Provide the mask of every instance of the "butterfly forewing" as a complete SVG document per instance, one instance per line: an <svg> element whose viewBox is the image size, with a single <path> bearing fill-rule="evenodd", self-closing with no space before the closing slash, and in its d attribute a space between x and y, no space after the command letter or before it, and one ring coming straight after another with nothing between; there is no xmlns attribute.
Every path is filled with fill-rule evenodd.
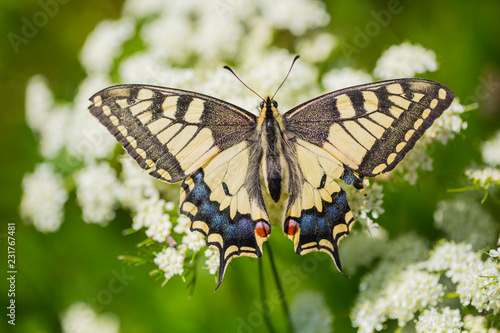
<svg viewBox="0 0 500 333"><path fill-rule="evenodd" d="M256 116L242 109L212 97L185 91L145 85L119 85L102 90L91 98L90 111L117 139L142 168L150 170L151 175L168 182L178 182L194 172L219 152L251 136L255 127Z"/></svg>
<svg viewBox="0 0 500 333"><path fill-rule="evenodd" d="M432 81L420 79L401 79L380 82L353 87L326 94L292 109L284 115L285 130L304 140L313 143L324 149L360 175L372 177L391 170L399 163L425 131L449 106L454 98L453 93L443 85Z"/></svg>

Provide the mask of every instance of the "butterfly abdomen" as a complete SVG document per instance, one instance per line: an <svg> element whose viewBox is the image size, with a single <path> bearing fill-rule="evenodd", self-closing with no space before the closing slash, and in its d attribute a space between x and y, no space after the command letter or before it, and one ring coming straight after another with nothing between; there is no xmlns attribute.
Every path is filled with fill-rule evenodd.
<svg viewBox="0 0 500 333"><path fill-rule="evenodd" d="M261 112L259 121L261 134L262 147L264 148L264 152L262 160L262 171L266 185L266 186L271 197L275 202L279 201L284 186L283 182L286 165L281 147L282 147L281 143L283 139L282 133L281 116L277 110L277 103L269 98L267 98L265 102L261 104Z"/></svg>

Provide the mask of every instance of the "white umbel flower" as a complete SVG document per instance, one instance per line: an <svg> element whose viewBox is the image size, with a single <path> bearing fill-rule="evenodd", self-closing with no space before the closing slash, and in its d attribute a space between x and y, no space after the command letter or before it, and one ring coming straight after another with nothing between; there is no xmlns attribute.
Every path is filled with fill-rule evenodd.
<svg viewBox="0 0 500 333"><path fill-rule="evenodd" d="M328 33L320 33L310 39L305 39L299 41L296 47L297 51L301 56L306 61L314 63L319 62L326 60L338 43L337 39L332 35Z"/></svg>
<svg viewBox="0 0 500 333"><path fill-rule="evenodd" d="M187 233L189 230L190 219L187 217L183 215L182 215L178 217L176 226L174 227L174 231L179 234Z"/></svg>
<svg viewBox="0 0 500 333"><path fill-rule="evenodd" d="M306 291L296 294L292 302L290 311L291 313L291 317L294 329L294 332L301 333L328 333L332 332L332 326L334 318L322 294L315 291Z"/></svg>
<svg viewBox="0 0 500 333"><path fill-rule="evenodd" d="M82 209L83 217L84 221L88 223L96 223L105 226L108 222L114 218L118 200L117 192L119 187L119 183L117 179L115 170L111 168L109 164L103 162L98 164L90 164L86 167L78 172L75 178L77 199Z"/></svg>
<svg viewBox="0 0 500 333"><path fill-rule="evenodd" d="M37 75L30 78L28 81L26 89L26 99L25 103L26 115L26 121L28 125L32 130L37 131L44 127L45 122L49 116L54 104L54 97L49 87L48 87L46 79L41 75Z"/></svg>
<svg viewBox="0 0 500 333"><path fill-rule="evenodd" d="M439 202L434 213L434 223L436 227L444 231L448 236L448 238L458 242L465 242L469 243L478 249L487 247L494 243L497 239L498 232L499 228L498 223L484 208L481 204L474 200L468 199L453 199Z"/></svg>
<svg viewBox="0 0 500 333"><path fill-rule="evenodd" d="M61 149L66 143L66 134L67 128L71 115L71 109L65 105L56 105L52 93L47 85L46 81L42 76L38 75L31 78L28 82L26 93L26 121L32 130L38 135L40 144L40 149L43 156L48 159L55 158Z"/></svg>
<svg viewBox="0 0 500 333"><path fill-rule="evenodd" d="M167 203L162 199L155 195L148 198L145 198L139 201L136 207L136 214L133 218L133 229L138 230L142 228L146 228L146 235L158 242L164 242L171 232L172 227L172 223L170 220L170 215L166 213L166 207Z"/></svg>
<svg viewBox="0 0 500 333"><path fill-rule="evenodd" d="M389 79L407 77L412 77L418 74L431 71L430 72L437 70L438 66L435 53L431 50L428 50L419 45L414 45L406 42L399 45L394 45L387 49L377 61L377 63L373 73L375 77L383 79Z"/></svg>
<svg viewBox="0 0 500 333"><path fill-rule="evenodd" d="M113 314L107 313L99 315L93 310L91 306L83 302L78 302L72 304L65 312L61 314L61 325L63 333L118 333L120 323L117 317Z"/></svg>
<svg viewBox="0 0 500 333"><path fill-rule="evenodd" d="M500 169L492 167L485 167L481 169L476 169L472 168L465 171L465 175L476 185L483 189L487 190L492 187L500 186Z"/></svg>
<svg viewBox="0 0 500 333"><path fill-rule="evenodd" d="M424 310L422 314L419 317L416 323L416 332L419 333L435 332L436 333L462 333L461 327L462 328L464 324L461 319L460 312L458 309L453 310L448 307L446 307L441 310L434 308Z"/></svg>
<svg viewBox="0 0 500 333"><path fill-rule="evenodd" d="M94 74L89 76L79 85L77 95L74 102L73 111L71 118L68 124L66 146L68 153L77 159L89 163L97 159L106 158L111 157L116 146L117 142L104 126L100 125L98 121L88 112L89 97L98 91L103 89L112 84L106 75L98 74Z"/></svg>
<svg viewBox="0 0 500 333"><path fill-rule="evenodd" d="M114 59L122 53L122 47L123 43L132 37L135 31L135 21L129 17L124 17L115 21L106 20L99 23L92 33L88 36L80 53L80 62L89 73L98 72L105 73L109 73L112 68Z"/></svg>
<svg viewBox="0 0 500 333"><path fill-rule="evenodd" d="M136 162L128 155L124 155L121 160L122 164L122 170L120 177L122 180L122 187L118 195L120 201L123 206L131 209L137 211L141 201L151 197L159 197L159 193L154 186L155 179L148 174L148 172L138 166Z"/></svg>
<svg viewBox="0 0 500 333"><path fill-rule="evenodd" d="M166 281L175 275L182 275L184 269L183 265L185 257L185 251L171 247L167 247L167 248L160 252L155 255L154 263L163 271Z"/></svg>
<svg viewBox="0 0 500 333"><path fill-rule="evenodd" d="M64 187L63 177L55 173L51 164L45 163L37 165L33 173L25 175L22 182L23 193L20 206L20 212L22 217L26 220L32 222L36 229L42 232L53 232L57 231L61 224L64 216L63 209L64 204L68 198L68 194Z"/></svg>
<svg viewBox="0 0 500 333"><path fill-rule="evenodd" d="M160 218L152 223L149 228L144 233L150 238L157 242L162 243L166 241L167 237L171 234L172 225L169 214L162 214Z"/></svg>
<svg viewBox="0 0 500 333"><path fill-rule="evenodd" d="M348 67L343 68L334 69L324 74L322 79L322 83L326 90L333 91L353 86L372 82L373 80L370 74L367 73L363 70L358 70Z"/></svg>
<svg viewBox="0 0 500 333"><path fill-rule="evenodd" d="M164 207L165 203L164 200L154 195L153 197L142 200L137 204L136 210L136 214L133 218L133 229L138 230L144 227L148 228L164 214Z"/></svg>
<svg viewBox="0 0 500 333"><path fill-rule="evenodd" d="M209 248L204 252L206 258L207 256L207 261L206 259L205 264L209 271L212 275L216 274L217 270L219 267L220 263L220 259L219 252L217 248Z"/></svg>
<svg viewBox="0 0 500 333"><path fill-rule="evenodd" d="M319 1L297 0L276 0L274 1L260 1L263 14L277 29L288 29L293 34L297 36L304 34L308 29L325 26L329 23L330 19L323 3ZM279 12L279 16L275 14Z"/></svg>
<svg viewBox="0 0 500 333"><path fill-rule="evenodd" d="M187 248L195 252L199 251L202 248L206 245L205 239L203 235L200 232L196 231L187 231L185 236L182 239L182 244L186 245Z"/></svg>
<svg viewBox="0 0 500 333"><path fill-rule="evenodd" d="M497 330L493 331L488 331L487 324L488 326L488 322L486 318L487 317L482 316L466 315L463 320L464 322L464 328L470 333L498 333L498 331Z"/></svg>
<svg viewBox="0 0 500 333"><path fill-rule="evenodd" d="M429 306L435 306L444 294L444 289L443 285L439 284L439 274L431 274L419 270L414 267L410 267L401 274L396 280L388 285L383 294L388 298L388 307L387 312L389 318L397 319L399 326L403 326L409 321L413 319L416 312Z"/></svg>
<svg viewBox="0 0 500 333"><path fill-rule="evenodd" d="M427 252L421 240L413 236L405 236L392 242L384 249L385 257L374 271L364 276L360 285L360 292L351 313L351 318L354 326L359 328L359 332L371 332L382 329L383 323L389 319L398 319L398 326L403 326L415 317L415 313L430 306L435 306L444 294L444 288L439 282L439 274L426 272L420 269L414 264L405 267L405 264L414 262Z"/></svg>
<svg viewBox="0 0 500 333"><path fill-rule="evenodd" d="M492 166L500 166L500 131L497 131L494 137L487 141L482 144L482 155L483 161Z"/></svg>

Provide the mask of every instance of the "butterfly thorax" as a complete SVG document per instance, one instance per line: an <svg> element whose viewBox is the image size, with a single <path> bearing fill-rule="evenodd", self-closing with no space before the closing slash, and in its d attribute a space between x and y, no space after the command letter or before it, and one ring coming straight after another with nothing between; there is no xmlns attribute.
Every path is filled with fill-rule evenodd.
<svg viewBox="0 0 500 333"><path fill-rule="evenodd" d="M258 125L257 129L259 133L263 150L263 154L261 162L261 168L264 178L266 186L271 197L276 202L279 200L282 190L285 186L284 181L286 181L286 163L282 150L284 137L283 134L283 125L282 116L277 109L277 102L268 97L260 104L261 112L258 121Z"/></svg>

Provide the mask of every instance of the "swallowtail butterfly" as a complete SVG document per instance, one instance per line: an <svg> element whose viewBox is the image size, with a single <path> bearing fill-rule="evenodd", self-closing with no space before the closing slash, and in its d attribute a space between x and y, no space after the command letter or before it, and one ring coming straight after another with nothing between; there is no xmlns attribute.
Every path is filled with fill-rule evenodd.
<svg viewBox="0 0 500 333"><path fill-rule="evenodd" d="M344 190L337 184L338 179L362 191L364 177L373 177L391 170L399 163L436 119L449 107L454 98L453 93L443 85L425 79L405 78L360 85L328 93L301 104L282 114L278 110L278 103L270 96L261 102L259 116L217 98L193 92L149 85L119 85L106 88L91 97L90 111L116 138L135 161L153 176L168 183L181 182L180 212L190 219L190 228L205 234L207 245L218 248L220 256L218 287L232 258L241 256L262 257L262 243L270 236L271 226L262 195L261 178L272 200L278 202L283 192L288 195L284 208L283 231L292 240L297 254L321 251L328 253L342 273L338 250L339 241L350 233L354 220Z"/></svg>

